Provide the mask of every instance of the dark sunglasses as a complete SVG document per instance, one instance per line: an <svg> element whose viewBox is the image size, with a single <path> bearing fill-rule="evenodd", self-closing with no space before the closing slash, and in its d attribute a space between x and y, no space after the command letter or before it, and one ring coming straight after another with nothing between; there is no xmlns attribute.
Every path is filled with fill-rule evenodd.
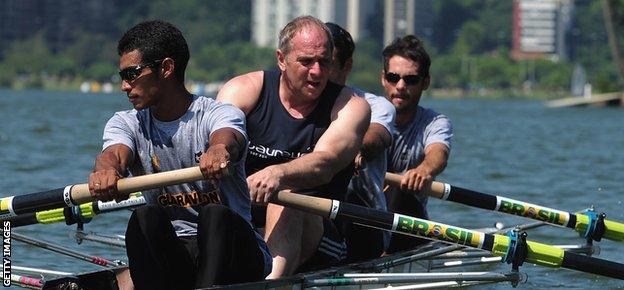
<svg viewBox="0 0 624 290"><path fill-rule="evenodd" d="M385 74L385 80L393 84L399 83L398 82L402 79L403 79L406 85L415 85L419 83L423 78L421 75L409 75L401 76L398 74L390 72L386 73Z"/></svg>
<svg viewBox="0 0 624 290"><path fill-rule="evenodd" d="M163 60L157 60L144 64L135 66L131 66L119 71L119 76L120 76L122 80L124 80L128 82L134 81L142 72L144 68L150 67L154 67L160 64Z"/></svg>

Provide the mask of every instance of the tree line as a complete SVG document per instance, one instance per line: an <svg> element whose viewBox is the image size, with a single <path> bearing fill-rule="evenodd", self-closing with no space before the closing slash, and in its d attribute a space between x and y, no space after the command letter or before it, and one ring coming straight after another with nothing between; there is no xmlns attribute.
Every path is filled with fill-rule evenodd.
<svg viewBox="0 0 624 290"><path fill-rule="evenodd" d="M274 48L258 48L249 41L251 34L251 0L205 1L196 0L154 1L137 0L119 5L118 16L110 24L116 28L107 33L96 33L78 27L72 31L71 42L56 50L47 42L45 29L29 37L3 45L0 54L0 87L17 88L76 88L81 81L120 82L116 76L118 59L115 43L124 31L141 20L152 19L164 19L179 26L189 41L191 57L187 73L188 80L203 82L223 81L241 73L261 69L275 68ZM431 77L433 89L456 90L466 94L481 92L500 92L507 95L534 95L538 91L548 92L548 96L565 95L569 91L573 68L580 65L585 68L588 80L599 93L621 89L616 66L611 59L600 1L583 0L575 1L574 24L569 36L572 49L568 60L555 60L515 61L510 56L512 29L512 1L480 0L446 0L434 2L434 21L432 37L423 39L432 57ZM360 39L356 45L354 70L348 82L374 92L380 92L381 53L383 46L379 38ZM616 28L624 29L624 5L619 1L614 1L616 14ZM372 36L379 35L381 31L373 31ZM379 23L369 23L373 27L379 27ZM379 1L380 10L383 1ZM369 19L373 22L380 19Z"/></svg>

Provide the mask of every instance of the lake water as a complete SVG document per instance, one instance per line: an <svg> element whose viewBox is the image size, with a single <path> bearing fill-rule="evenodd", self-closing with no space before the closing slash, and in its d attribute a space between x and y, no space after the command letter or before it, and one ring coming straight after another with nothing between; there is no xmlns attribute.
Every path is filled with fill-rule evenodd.
<svg viewBox="0 0 624 290"><path fill-rule="evenodd" d="M624 110L616 108L576 108L548 109L539 101L511 100L439 100L423 99L422 104L445 114L451 118L454 128L453 147L448 167L438 180L482 192L501 195L563 210L574 211L594 205L598 211L607 213L609 219L624 221L624 193L622 187L624 176ZM0 117L4 122L0 129L0 196L6 196L41 191L86 181L96 155L101 147L101 133L106 122L115 111L127 109L131 107L123 94L87 94L56 92L0 90ZM520 270L528 274L528 282L521 288L620 289L624 287L624 282L566 270L556 270L525 264ZM509 225L523 223L527 220L437 200L430 200L430 215L433 220L453 225L474 228L491 226L497 220ZM75 227L62 224L15 227L16 232L110 259L125 259L124 250L86 241L78 246L70 236ZM100 268L71 258L52 253L13 241L12 265L34 267L71 272L93 271ZM124 234L129 210L95 217L86 227L86 231L106 234ZM584 241L573 230L550 227L543 227L529 232L529 239L551 244L580 244ZM624 244L603 240L600 244L602 251L599 257L622 263L624 259ZM509 271L510 265L500 265L476 270ZM480 288L492 289L511 286L499 284Z"/></svg>

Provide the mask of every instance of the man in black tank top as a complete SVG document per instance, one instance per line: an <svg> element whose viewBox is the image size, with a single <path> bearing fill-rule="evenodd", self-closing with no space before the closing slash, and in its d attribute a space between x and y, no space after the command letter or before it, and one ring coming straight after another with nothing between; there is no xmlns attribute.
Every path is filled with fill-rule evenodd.
<svg viewBox="0 0 624 290"><path fill-rule="evenodd" d="M349 88L328 82L333 47L329 31L323 22L309 16L295 18L280 31L279 46L277 50L278 72L257 71L236 77L228 82L219 92L217 99L234 104L246 114L250 145L246 167L251 198L255 203L266 204L274 192L286 189L305 194L340 199L344 196L352 171L352 162L359 149L370 119L370 107ZM273 270L267 278L272 279L291 274L305 266L318 267L341 261L346 255L344 240L329 232L335 231L335 226L320 217L272 204L267 204L265 238L273 259Z"/></svg>

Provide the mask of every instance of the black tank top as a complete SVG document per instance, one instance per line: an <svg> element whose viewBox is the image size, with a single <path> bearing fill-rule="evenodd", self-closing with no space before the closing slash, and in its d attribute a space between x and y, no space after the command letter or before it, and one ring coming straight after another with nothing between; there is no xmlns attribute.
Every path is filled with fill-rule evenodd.
<svg viewBox="0 0 624 290"><path fill-rule="evenodd" d="M290 115L284 107L279 98L279 91L280 71L264 71L263 85L257 105L247 116L247 131L250 143L246 163L246 172L248 176L268 166L288 162L313 151L316 143L331 123L331 111L338 96L343 86L334 83L328 82L320 97L319 102L313 111L306 117L299 119ZM347 190L348 183L353 173L353 162L334 176L330 183L313 188L293 188L297 192L322 197L342 200Z"/></svg>

